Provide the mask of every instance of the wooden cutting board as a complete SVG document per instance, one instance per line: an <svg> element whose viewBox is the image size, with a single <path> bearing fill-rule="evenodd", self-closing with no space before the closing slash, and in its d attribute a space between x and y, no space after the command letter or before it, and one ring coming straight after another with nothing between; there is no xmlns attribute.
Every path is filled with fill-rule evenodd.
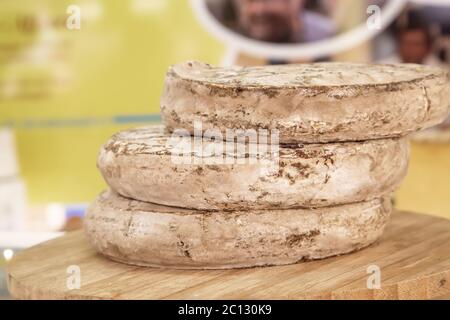
<svg viewBox="0 0 450 320"><path fill-rule="evenodd" d="M287 266L231 270L176 270L136 267L113 262L97 254L87 243L81 230L20 252L7 267L9 289L12 296L21 299L241 299L424 299L437 298L450 294L450 221L423 214L395 213L381 241L365 250L348 255ZM376 286L377 267L380 271L381 288L368 289L367 282ZM80 288L70 290L66 284L75 285L78 273L80 277Z"/></svg>

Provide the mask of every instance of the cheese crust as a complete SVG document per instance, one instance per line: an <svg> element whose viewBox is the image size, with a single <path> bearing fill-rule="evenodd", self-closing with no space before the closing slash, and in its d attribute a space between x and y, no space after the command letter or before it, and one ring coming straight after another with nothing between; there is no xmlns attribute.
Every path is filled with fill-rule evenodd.
<svg viewBox="0 0 450 320"><path fill-rule="evenodd" d="M299 208L322 207L357 202L377 198L390 193L397 188L407 173L409 157L409 142L404 138L400 138L329 144L310 144L280 147L277 154L269 153L260 156L249 151L249 144L235 143L237 150L248 148L246 152L236 153L203 154L195 148L179 154L176 145L194 145L194 137L178 137L174 140L169 134L165 134L163 127L156 125L120 132L112 137L101 149L98 159L98 167L109 186L121 195L137 200L184 208L211 210L234 210ZM210 150L224 145L224 141L212 141L204 139L200 150Z"/></svg>
<svg viewBox="0 0 450 320"><path fill-rule="evenodd" d="M368 246L381 237L392 210L389 197L353 204L319 209L261 210L226 212L199 211L168 207L127 199L109 190L101 194L89 208L85 220L85 230L89 241L98 252L114 260L130 264L155 267L166 267L184 269L220 269L292 264L305 260L319 259L349 253Z"/></svg>
<svg viewBox="0 0 450 320"><path fill-rule="evenodd" d="M241 67L221 68L194 61L173 65L167 73L164 90L161 99L161 113L164 122L170 132L180 128L188 129L193 135L195 121L201 121L204 130L217 129L224 133L227 128L279 130L281 143L319 143L343 141L356 141L403 136L419 130L428 128L440 123L446 118L450 104L450 87L449 74L443 69L410 64L386 65L343 63L325 63L256 67Z"/></svg>

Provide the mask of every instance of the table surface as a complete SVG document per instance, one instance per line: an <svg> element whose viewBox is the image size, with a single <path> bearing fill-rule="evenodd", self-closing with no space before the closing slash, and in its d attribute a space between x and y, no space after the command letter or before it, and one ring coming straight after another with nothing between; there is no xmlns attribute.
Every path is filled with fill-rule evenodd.
<svg viewBox="0 0 450 320"><path fill-rule="evenodd" d="M432 299L450 295L450 220L419 214L396 212L380 241L368 248L358 252L337 257L285 266L228 270L179 270L138 267L113 262L97 254L88 244L82 231L77 231L20 252L7 266L9 289L13 297L21 299L242 299ZM376 286L378 274L382 288L368 288L368 283ZM80 288L75 290L70 286L76 283L79 274Z"/></svg>

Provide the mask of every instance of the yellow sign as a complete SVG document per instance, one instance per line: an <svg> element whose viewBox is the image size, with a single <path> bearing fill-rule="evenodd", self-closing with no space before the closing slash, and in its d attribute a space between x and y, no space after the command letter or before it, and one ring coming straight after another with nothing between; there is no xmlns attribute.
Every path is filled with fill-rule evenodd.
<svg viewBox="0 0 450 320"><path fill-rule="evenodd" d="M114 132L125 127L138 126L150 122L159 121L159 99L166 70L171 64L188 59L198 59L218 64L224 46L209 36L193 16L189 3L184 0L57 0L18 0L0 2L0 123L13 127L17 136L21 171L27 183L30 202L64 201L74 202L91 200L105 185L96 169L96 158L99 147Z"/></svg>

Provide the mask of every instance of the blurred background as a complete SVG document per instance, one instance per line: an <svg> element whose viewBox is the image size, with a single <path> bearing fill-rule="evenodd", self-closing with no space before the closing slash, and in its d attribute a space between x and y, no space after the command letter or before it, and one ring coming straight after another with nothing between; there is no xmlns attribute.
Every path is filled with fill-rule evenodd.
<svg viewBox="0 0 450 320"><path fill-rule="evenodd" d="M4 277L1 268L21 249L58 236L63 232L80 228L87 204L106 186L96 168L96 156L101 145L117 130L159 122L159 99L166 70L172 64L185 60L194 59L220 65L254 65L327 61L381 62L389 63L410 62L450 68L450 0L440 1L290 0L4 0L0 4L0 297L7 297ZM412 155L409 174L395 198L397 209L424 213L450 218L450 120L439 126L412 138Z"/></svg>

